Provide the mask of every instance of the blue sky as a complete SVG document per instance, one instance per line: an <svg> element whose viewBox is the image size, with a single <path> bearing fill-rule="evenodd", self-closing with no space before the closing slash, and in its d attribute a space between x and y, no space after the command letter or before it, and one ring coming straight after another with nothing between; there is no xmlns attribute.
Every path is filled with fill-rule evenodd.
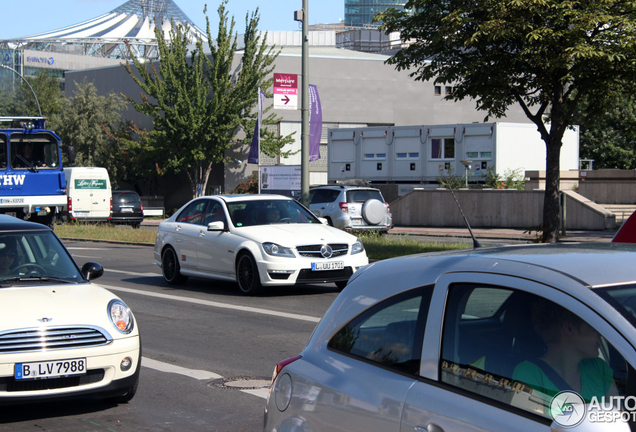
<svg viewBox="0 0 636 432"><path fill-rule="evenodd" d="M57 29L93 18L108 12L125 3L127 0L28 0L16 1L2 0L2 24L0 28L0 39L11 39ZM229 0L227 7L229 14L234 16L236 23L236 32L243 33L245 23L245 16L248 11L253 12L258 6L261 17L259 30L300 30L300 23L293 21L293 11L302 9L302 0ZM217 10L220 0L205 1L195 0L174 0L181 9L196 25L205 31L205 16L202 11L207 2L212 35L216 34L218 19ZM309 0L309 24L334 23L344 18L344 0Z"/></svg>

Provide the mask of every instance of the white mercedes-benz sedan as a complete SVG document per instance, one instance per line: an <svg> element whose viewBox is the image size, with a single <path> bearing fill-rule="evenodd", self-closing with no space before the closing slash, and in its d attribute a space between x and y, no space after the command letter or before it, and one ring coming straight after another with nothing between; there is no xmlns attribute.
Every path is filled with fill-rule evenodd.
<svg viewBox="0 0 636 432"><path fill-rule="evenodd" d="M188 277L195 277L236 281L241 293L251 295L262 292L264 286L324 283L334 283L340 288L344 287L352 274L361 267L368 264L368 259L362 243L357 237L324 224L306 208L293 199L277 195L227 195L199 197L188 202L171 217L159 225L154 251L155 262L162 268L164 279L171 284L184 283Z"/></svg>
<svg viewBox="0 0 636 432"><path fill-rule="evenodd" d="M10 216L0 215L0 302L2 309L0 316L0 405L67 398L97 397L117 402L127 402L132 399L138 386L141 354L140 338L133 314L124 302L114 294L88 281L103 275L103 266L94 262L88 262L80 269L56 235L47 226L20 220Z"/></svg>

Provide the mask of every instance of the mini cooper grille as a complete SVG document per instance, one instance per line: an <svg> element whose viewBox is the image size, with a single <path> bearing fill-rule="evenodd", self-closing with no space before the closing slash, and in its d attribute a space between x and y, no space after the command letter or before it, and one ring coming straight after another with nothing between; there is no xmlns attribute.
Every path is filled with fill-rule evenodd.
<svg viewBox="0 0 636 432"><path fill-rule="evenodd" d="M324 258L321 252L321 248L325 245L320 244L316 245L297 246L297 250L301 256L307 257L318 258ZM328 244L332 251L331 257L336 257L348 254L348 244Z"/></svg>
<svg viewBox="0 0 636 432"><path fill-rule="evenodd" d="M14 353L77 348L98 346L108 344L113 339L106 332L100 329L91 327L54 327L52 328L42 328L17 330L0 333L0 353Z"/></svg>

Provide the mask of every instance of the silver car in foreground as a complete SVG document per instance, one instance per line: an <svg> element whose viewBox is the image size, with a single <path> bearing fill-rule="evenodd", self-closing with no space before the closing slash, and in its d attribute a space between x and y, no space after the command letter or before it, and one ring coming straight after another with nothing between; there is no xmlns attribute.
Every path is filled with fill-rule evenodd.
<svg viewBox="0 0 636 432"><path fill-rule="evenodd" d="M384 431L556 431L631 430L636 416L636 247L630 244L557 244L514 246L417 255L376 262L357 272L323 317L302 353L277 364L265 411L265 431Z"/></svg>

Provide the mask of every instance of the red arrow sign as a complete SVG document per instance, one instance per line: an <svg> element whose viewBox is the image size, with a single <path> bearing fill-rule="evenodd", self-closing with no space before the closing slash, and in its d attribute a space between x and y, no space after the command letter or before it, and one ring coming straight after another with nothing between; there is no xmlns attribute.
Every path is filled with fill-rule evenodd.
<svg viewBox="0 0 636 432"><path fill-rule="evenodd" d="M286 94L283 99L282 97L282 101L286 102L285 103L286 106L290 101L289 97Z"/></svg>

